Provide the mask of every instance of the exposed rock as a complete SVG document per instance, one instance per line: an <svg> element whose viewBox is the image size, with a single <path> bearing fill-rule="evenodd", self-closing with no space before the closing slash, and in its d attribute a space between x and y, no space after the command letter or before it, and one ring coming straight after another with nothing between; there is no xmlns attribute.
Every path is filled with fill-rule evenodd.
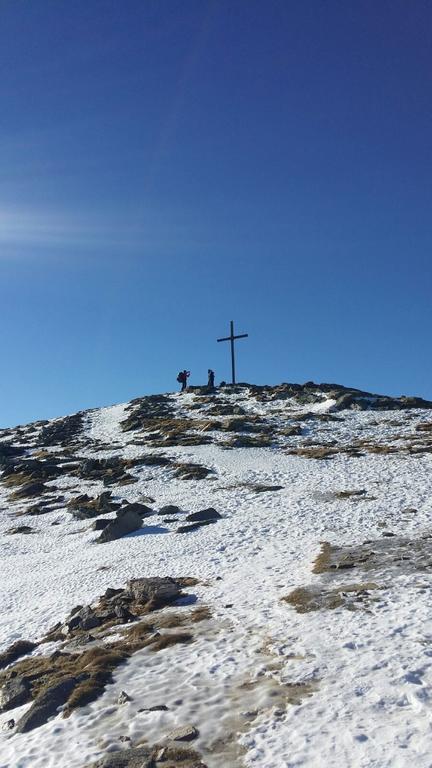
<svg viewBox="0 0 432 768"><path fill-rule="evenodd" d="M180 514L182 513L182 511L178 506L174 505L166 505L162 507L159 510L158 514L161 515L168 515L168 516Z"/></svg>
<svg viewBox="0 0 432 768"><path fill-rule="evenodd" d="M199 529L200 527L209 525L215 523L217 519L209 519L209 520L198 521L187 525L180 526L176 529L176 533L183 533L192 532Z"/></svg>
<svg viewBox="0 0 432 768"><path fill-rule="evenodd" d="M26 703L30 700L31 696L30 686L28 680L22 677L17 677L7 681L6 681L0 690L0 712L4 712L13 709Z"/></svg>
<svg viewBox="0 0 432 768"><path fill-rule="evenodd" d="M46 723L48 719L56 714L59 707L65 704L78 682L77 677L67 677L55 685L48 688L36 698L29 710L19 719L16 729L18 733L26 733Z"/></svg>
<svg viewBox="0 0 432 768"><path fill-rule="evenodd" d="M91 529L97 531L101 531L105 529L112 521L112 519L110 518L97 518L93 523L91 527Z"/></svg>
<svg viewBox="0 0 432 768"><path fill-rule="evenodd" d="M425 432L431 432L432 430L432 422L424 422L417 424L416 427L415 426L416 431Z"/></svg>
<svg viewBox="0 0 432 768"><path fill-rule="evenodd" d="M28 641L19 640L12 644L7 650L0 654L0 670L11 664L19 658L32 652L37 647L35 643Z"/></svg>
<svg viewBox="0 0 432 768"><path fill-rule="evenodd" d="M272 440L271 436L263 434L259 435L249 435L245 434L243 435L238 435L222 443L223 447L228 448L251 448L270 447L272 444Z"/></svg>
<svg viewBox="0 0 432 768"><path fill-rule="evenodd" d="M347 490L339 491L334 494L337 499L342 499L340 500L347 499L353 497L361 497L366 495L367 491L364 489L360 489L358 490Z"/></svg>
<svg viewBox="0 0 432 768"><path fill-rule="evenodd" d="M37 441L39 446L52 446L58 444L68 446L81 434L83 425L83 418L81 412L73 415L58 419L49 423L45 426L43 426Z"/></svg>
<svg viewBox="0 0 432 768"><path fill-rule="evenodd" d="M109 754L87 767L89 768L154 768L154 750L149 747L138 747L136 748L127 749L119 752Z"/></svg>
<svg viewBox="0 0 432 768"><path fill-rule="evenodd" d="M40 482L28 482L23 485L11 494L10 498L12 501L19 500L27 498L32 498L40 495L47 491L55 490L47 487L44 483Z"/></svg>
<svg viewBox="0 0 432 768"><path fill-rule="evenodd" d="M92 634L88 633L83 633L85 634L80 634L68 641L64 649L69 652L76 650L81 650L82 647L95 640L95 638Z"/></svg>
<svg viewBox="0 0 432 768"><path fill-rule="evenodd" d="M183 745L177 742L170 742L155 748L155 766L161 767L166 765L169 768L208 768L201 760L199 755L192 747ZM228 768L228 764L225 764L224 768Z"/></svg>
<svg viewBox="0 0 432 768"><path fill-rule="evenodd" d="M195 480L204 479L214 471L201 465L193 463L189 463L185 464L180 463L176 465L176 469L174 473L174 477L186 480Z"/></svg>
<svg viewBox="0 0 432 768"><path fill-rule="evenodd" d="M207 508L188 515L187 514L186 520L192 522L210 521L214 521L221 518L221 516L215 509L211 508Z"/></svg>
<svg viewBox="0 0 432 768"><path fill-rule="evenodd" d="M32 506L25 510L25 514L31 516L40 516L48 513L52 510L48 502L42 502Z"/></svg>
<svg viewBox="0 0 432 768"><path fill-rule="evenodd" d="M122 705L130 701L131 701L131 697L124 691L122 690L119 695L117 699L117 704Z"/></svg>
<svg viewBox="0 0 432 768"><path fill-rule="evenodd" d="M167 577L150 577L148 578L142 578L129 581L127 585L127 592L131 595L133 599L143 604L151 602L159 607L170 604L181 595L181 589L178 583L174 579Z"/></svg>
<svg viewBox="0 0 432 768"><path fill-rule="evenodd" d="M25 454L27 449L23 446L15 446L9 443L3 442L0 445L0 466L4 466L7 465L9 460L16 457L21 456Z"/></svg>
<svg viewBox="0 0 432 768"><path fill-rule="evenodd" d="M117 517L106 526L96 541L99 543L106 543L123 537L141 528L142 526L142 517L135 511L131 511L126 508L125 510L120 509L117 513Z"/></svg>
<svg viewBox="0 0 432 768"><path fill-rule="evenodd" d="M155 706L141 708L137 710L139 713L143 712L164 711L168 711L169 708L165 705L153 705Z"/></svg>
<svg viewBox="0 0 432 768"><path fill-rule="evenodd" d="M165 466L171 464L171 458L162 453L156 453L152 454L147 454L141 457L134 462L138 465L149 466Z"/></svg>
<svg viewBox="0 0 432 768"><path fill-rule="evenodd" d="M80 608L77 612L73 612L71 618L65 622L68 632L71 632L77 629L86 630L90 630L98 626L102 623L100 618L90 606Z"/></svg>
<svg viewBox="0 0 432 768"><path fill-rule="evenodd" d="M41 460L34 457L28 458L8 459L7 464L3 470L2 479L5 484L9 486L23 485L31 482L53 480L63 474L63 468L57 465L59 460L51 456L45 460Z"/></svg>
<svg viewBox="0 0 432 768"><path fill-rule="evenodd" d="M303 431L302 427L299 423L298 425L294 425L287 427L284 428L280 430L280 434L286 437L298 436L302 435L302 431Z"/></svg>
<svg viewBox="0 0 432 768"><path fill-rule="evenodd" d="M153 509L146 505L141 503L135 502L131 503L127 502L121 507L121 514L127 511L136 513L143 519L155 515L156 513Z"/></svg>
<svg viewBox="0 0 432 768"><path fill-rule="evenodd" d="M104 485L123 484L131 483L137 480L125 470L128 467L135 462L124 459L122 456L113 456L106 458L87 458L81 461L77 469L74 474L82 479L91 480L102 480Z"/></svg>
<svg viewBox="0 0 432 768"><path fill-rule="evenodd" d="M175 741L187 742L191 741L195 739L199 736L199 732L197 728L193 726L187 725L186 726L180 727L169 733L170 734L166 737L170 740Z"/></svg>
<svg viewBox="0 0 432 768"><path fill-rule="evenodd" d="M72 513L73 519L82 520L91 519L95 517L115 511L119 509L120 504L112 500L111 491L105 491L96 498L92 499L86 494L80 496L70 501L67 506Z"/></svg>
<svg viewBox="0 0 432 768"><path fill-rule="evenodd" d="M30 526L23 525L21 526L14 527L12 528L7 530L7 533L12 535L13 534L30 534L35 533L35 530Z"/></svg>
<svg viewBox="0 0 432 768"><path fill-rule="evenodd" d="M252 490L256 493L260 493L274 491L278 491L283 489L283 486L279 485L254 484L252 488L250 489Z"/></svg>

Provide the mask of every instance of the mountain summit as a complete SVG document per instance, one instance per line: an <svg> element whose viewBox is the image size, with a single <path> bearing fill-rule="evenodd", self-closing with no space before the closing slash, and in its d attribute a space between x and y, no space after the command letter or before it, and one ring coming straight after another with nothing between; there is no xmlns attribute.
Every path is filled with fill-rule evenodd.
<svg viewBox="0 0 432 768"><path fill-rule="evenodd" d="M430 759L416 748L429 734L431 595L432 403L415 397L387 397L332 384L194 387L183 393L151 395L122 404L4 430L0 434L0 530L4 552L0 566L3 622L0 632L0 717L3 766L45 768L51 759L64 768L177 768L303 765L393 765L394 743L403 745L405 758L424 768Z"/></svg>

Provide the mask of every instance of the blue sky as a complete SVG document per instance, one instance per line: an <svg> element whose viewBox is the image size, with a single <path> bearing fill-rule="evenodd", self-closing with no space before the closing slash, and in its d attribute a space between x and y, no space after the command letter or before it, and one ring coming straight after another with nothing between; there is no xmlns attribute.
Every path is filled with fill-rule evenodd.
<svg viewBox="0 0 432 768"><path fill-rule="evenodd" d="M330 381L393 394L417 394L432 398L430 342L431 316L432 5L421 0L309 0L115 0L3 0L0 6L0 302L3 360L0 382L0 426L21 423L175 388L178 369L188 367L192 383L204 382L208 366L216 369L216 380L229 378L229 349L215 340L227 333L230 318L249 338L238 343L238 379L253 382Z"/></svg>

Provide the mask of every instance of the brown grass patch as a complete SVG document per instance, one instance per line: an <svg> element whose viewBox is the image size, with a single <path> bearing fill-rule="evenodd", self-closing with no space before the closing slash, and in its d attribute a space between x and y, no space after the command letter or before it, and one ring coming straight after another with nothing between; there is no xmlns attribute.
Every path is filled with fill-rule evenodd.
<svg viewBox="0 0 432 768"><path fill-rule="evenodd" d="M332 549L331 545L327 542L321 542L321 551L314 561L313 565L312 572L318 574L330 570Z"/></svg>
<svg viewBox="0 0 432 768"><path fill-rule="evenodd" d="M91 636L84 630L74 631L66 639L59 624L53 628L46 639L63 641L62 651L56 651L48 656L29 657L19 660L19 656L31 652L37 645L23 641L16 643L0 656L0 668L12 665L0 673L0 687L7 681L18 676L24 678L29 683L30 699L35 699L53 686L68 678L77 678L77 682L66 703L63 715L67 716L77 707L86 705L98 698L112 681L112 673L120 665L125 662L137 651L147 648L152 652L157 652L173 646L193 642L194 635L190 628L197 623L211 618L211 613L207 606L200 606L191 610L166 612L158 611L142 621L126 624L128 618L110 619L92 630ZM150 603L136 606L142 615L161 607ZM110 638L109 629L120 624L123 635ZM198 583L197 579L185 577L184 581L188 586ZM84 644L76 646L68 645L82 636ZM106 601L116 594L101 597L100 606ZM107 590L109 594L122 590Z"/></svg>
<svg viewBox="0 0 432 768"><path fill-rule="evenodd" d="M354 610L359 606L352 601L357 599L362 602L369 597L369 591L380 589L378 585L372 582L346 584L330 589L323 587L313 587L309 588L301 587L295 589L281 600L291 605L299 613L306 613L319 610L333 610L340 607L344 607L350 610Z"/></svg>
<svg viewBox="0 0 432 768"><path fill-rule="evenodd" d="M183 644L190 643L193 639L193 634L184 632L183 633L175 633L157 636L146 643L146 646L150 647L150 649L156 652L178 644Z"/></svg>

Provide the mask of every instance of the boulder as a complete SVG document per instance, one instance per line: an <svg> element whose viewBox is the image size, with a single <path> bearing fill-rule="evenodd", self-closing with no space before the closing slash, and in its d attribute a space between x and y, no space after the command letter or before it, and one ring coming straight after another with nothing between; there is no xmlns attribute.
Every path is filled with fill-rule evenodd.
<svg viewBox="0 0 432 768"><path fill-rule="evenodd" d="M221 518L221 515L213 508L207 508L197 512L187 515L186 520L192 522L214 521Z"/></svg>
<svg viewBox="0 0 432 768"><path fill-rule="evenodd" d="M27 703L31 697L31 692L29 683L27 679L22 677L16 677L5 682L0 691L0 712L5 712Z"/></svg>
<svg viewBox="0 0 432 768"><path fill-rule="evenodd" d="M117 511L117 517L113 520L105 527L100 536L96 539L97 543L106 543L123 537L141 528L142 526L142 517L135 511L130 511L127 509Z"/></svg>
<svg viewBox="0 0 432 768"><path fill-rule="evenodd" d="M77 677L67 677L60 682L48 688L36 698L29 710L19 719L16 729L17 733L26 733L46 723L50 717L56 715L59 708L66 703L70 695L79 681Z"/></svg>

